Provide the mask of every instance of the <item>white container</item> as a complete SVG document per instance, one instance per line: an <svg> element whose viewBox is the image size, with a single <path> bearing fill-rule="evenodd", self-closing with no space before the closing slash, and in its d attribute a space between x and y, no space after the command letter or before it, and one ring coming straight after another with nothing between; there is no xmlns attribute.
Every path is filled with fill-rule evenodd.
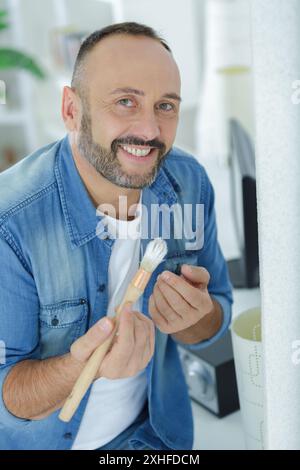
<svg viewBox="0 0 300 470"><path fill-rule="evenodd" d="M234 319L231 328L234 356L240 404L242 418L246 444L247 449L254 450L261 450L264 448L263 441L263 374L261 332L261 315L260 308L253 308L243 312Z"/></svg>

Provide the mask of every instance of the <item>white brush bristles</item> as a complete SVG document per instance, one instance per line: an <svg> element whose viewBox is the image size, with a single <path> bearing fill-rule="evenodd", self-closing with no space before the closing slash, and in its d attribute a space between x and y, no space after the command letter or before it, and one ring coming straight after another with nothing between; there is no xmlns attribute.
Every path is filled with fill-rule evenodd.
<svg viewBox="0 0 300 470"><path fill-rule="evenodd" d="M163 260L167 252L167 245L166 241L160 238L156 238L148 243L145 253L141 262L140 267L144 269L149 272L153 272L156 268Z"/></svg>

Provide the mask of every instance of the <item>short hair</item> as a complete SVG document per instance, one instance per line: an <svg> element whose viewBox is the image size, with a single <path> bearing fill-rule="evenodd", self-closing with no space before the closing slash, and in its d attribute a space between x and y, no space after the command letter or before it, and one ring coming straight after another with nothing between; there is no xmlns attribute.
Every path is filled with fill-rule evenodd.
<svg viewBox="0 0 300 470"><path fill-rule="evenodd" d="M80 84L86 56L100 41L109 36L121 34L125 34L133 36L145 36L151 38L160 42L163 47L171 53L172 52L166 41L152 28L146 25L134 22L124 22L120 23L116 23L95 31L85 38L81 45L77 55L72 76L71 85L73 88L77 88L80 93Z"/></svg>

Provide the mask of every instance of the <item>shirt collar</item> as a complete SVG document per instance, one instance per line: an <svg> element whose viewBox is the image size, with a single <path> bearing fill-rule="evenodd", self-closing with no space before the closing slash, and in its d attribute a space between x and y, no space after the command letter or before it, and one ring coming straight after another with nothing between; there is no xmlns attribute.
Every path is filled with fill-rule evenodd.
<svg viewBox="0 0 300 470"><path fill-rule="evenodd" d="M66 226L70 239L73 248L83 245L102 233L101 231L105 232L105 224L101 224L102 216L97 215L95 207L88 193L77 169L73 156L68 136L67 134L62 140L59 148L55 166L55 172L63 213L65 218ZM177 202L177 196L171 181L169 172L162 166L159 171L155 180L150 186L143 188L142 204L146 204L151 198L147 197L148 192L152 193L156 196L158 204L166 204L171 205Z"/></svg>

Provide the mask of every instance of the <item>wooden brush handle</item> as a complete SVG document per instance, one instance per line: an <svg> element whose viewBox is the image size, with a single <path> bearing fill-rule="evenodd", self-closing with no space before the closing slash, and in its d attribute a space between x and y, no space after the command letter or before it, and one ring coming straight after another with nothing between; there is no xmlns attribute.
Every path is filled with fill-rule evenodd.
<svg viewBox="0 0 300 470"><path fill-rule="evenodd" d="M77 380L73 388L71 394L67 398L63 406L59 415L60 420L65 422L69 422L73 416L77 409L82 399L89 387L93 381L106 354L112 342L114 337L117 330L117 326L116 324L114 330L108 339L95 350L88 360Z"/></svg>
<svg viewBox="0 0 300 470"><path fill-rule="evenodd" d="M115 321L115 326L113 331L107 340L97 348L95 350L88 360L84 368L78 378L71 393L66 400L59 415L60 420L67 422L72 418L86 392L93 381L110 346L118 329L120 315L126 303L135 303L142 294L144 292L131 283L128 288L122 302L116 310Z"/></svg>

